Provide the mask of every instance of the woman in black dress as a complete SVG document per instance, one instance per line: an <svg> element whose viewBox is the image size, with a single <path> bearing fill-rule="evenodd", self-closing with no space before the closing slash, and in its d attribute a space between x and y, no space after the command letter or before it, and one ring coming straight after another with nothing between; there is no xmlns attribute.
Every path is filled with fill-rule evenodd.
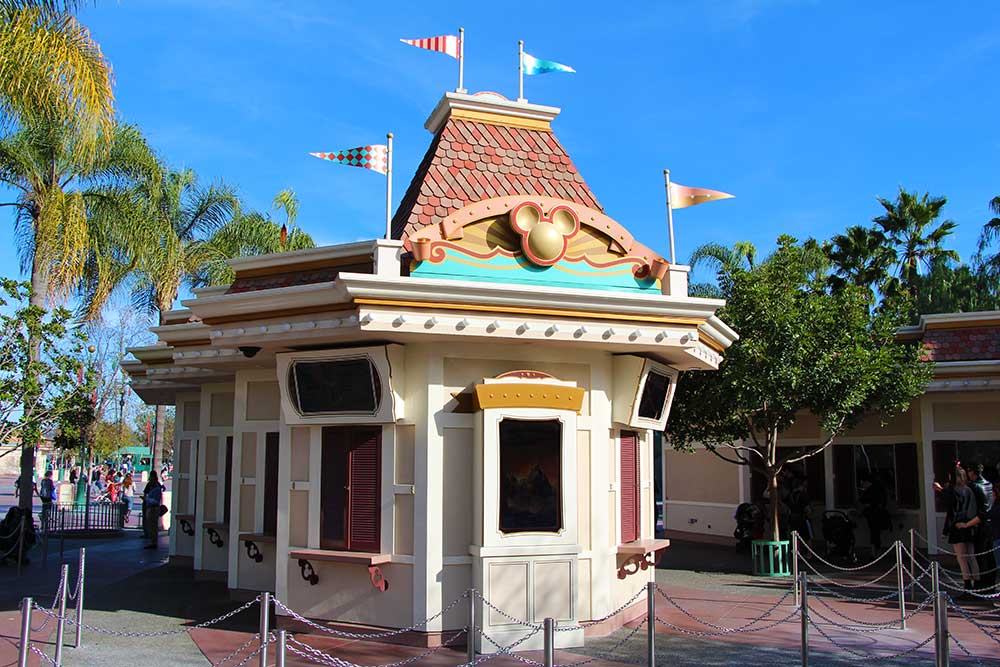
<svg viewBox="0 0 1000 667"><path fill-rule="evenodd" d="M979 578L979 570L975 554L975 528L968 525L979 513L975 495L969 487L966 472L961 466L955 466L951 488L951 496L945 523L945 534L953 547L961 570L965 589L973 590Z"/></svg>

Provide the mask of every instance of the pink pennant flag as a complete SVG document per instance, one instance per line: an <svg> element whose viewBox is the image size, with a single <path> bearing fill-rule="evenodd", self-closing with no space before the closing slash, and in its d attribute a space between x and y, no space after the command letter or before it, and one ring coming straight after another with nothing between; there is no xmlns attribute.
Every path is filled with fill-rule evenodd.
<svg viewBox="0 0 1000 667"><path fill-rule="evenodd" d="M676 209L684 208L712 201L730 198L734 198L734 195L719 191L702 188L685 186L674 183L670 183L670 188L669 197L671 208Z"/></svg>
<svg viewBox="0 0 1000 667"><path fill-rule="evenodd" d="M401 42L420 48L444 53L456 59L460 59L460 47L461 41L458 36L450 35L445 35L428 38L412 39L400 39Z"/></svg>
<svg viewBox="0 0 1000 667"><path fill-rule="evenodd" d="M387 145L369 145L336 152L310 152L312 156L342 164L373 170L384 175L387 174Z"/></svg>

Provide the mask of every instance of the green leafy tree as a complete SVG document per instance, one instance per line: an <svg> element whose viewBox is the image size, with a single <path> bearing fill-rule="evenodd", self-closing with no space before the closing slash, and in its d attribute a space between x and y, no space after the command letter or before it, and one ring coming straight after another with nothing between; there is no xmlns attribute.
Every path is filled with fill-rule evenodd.
<svg viewBox="0 0 1000 667"><path fill-rule="evenodd" d="M912 320L916 320L920 314L982 311L997 309L1000 305L1000 293L997 279L983 266L956 265L946 258L937 258L931 262L929 272L916 278L916 292L918 296L914 303Z"/></svg>
<svg viewBox="0 0 1000 667"><path fill-rule="evenodd" d="M84 338L71 327L72 315L67 309L57 308L49 312L31 302L30 284L0 278L0 443L21 443L21 451L28 450L44 435L54 431L67 410L72 408L77 389L77 377ZM31 502L31 473L35 456L32 451L27 475L22 471L21 492L27 503Z"/></svg>
<svg viewBox="0 0 1000 667"><path fill-rule="evenodd" d="M699 443L724 460L746 466L766 479L770 491L773 537L778 540L778 475L789 464L820 454L839 435L870 413L887 418L907 408L913 398L921 393L932 376L931 364L920 361L919 347L898 343L895 334L904 317L895 308L872 309L866 289L851 285L830 291L825 275L815 272L815 250L789 237L779 237L776 253L754 268L739 267L722 273L719 285L728 304L718 314L741 335L728 350L717 372L686 373L679 383L667 429L669 440L676 449L690 449ZM781 434L794 423L797 416L808 411L819 419L827 438L810 452L779 448Z"/></svg>
<svg viewBox="0 0 1000 667"><path fill-rule="evenodd" d="M99 134L109 132L114 120L114 103L111 66L87 28L77 20L73 13L81 3L71 0L0 0L0 124L8 127L55 120L73 126L81 137L83 145L92 149Z"/></svg>
<svg viewBox="0 0 1000 667"><path fill-rule="evenodd" d="M700 245L693 251L688 263L693 270L705 265L717 273L730 271L740 268L753 269L757 256L757 250L753 243L746 241L738 241L731 248L719 243L711 242Z"/></svg>
<svg viewBox="0 0 1000 667"><path fill-rule="evenodd" d="M917 276L937 258L945 258L958 262L958 253L943 246L945 239L953 233L957 223L947 220L938 223L938 219L947 201L946 197L931 197L927 192L922 196L907 191L900 187L896 201L892 202L884 198L877 198L885 212L873 219L894 253L893 262L897 270L902 289L915 295L917 287Z"/></svg>

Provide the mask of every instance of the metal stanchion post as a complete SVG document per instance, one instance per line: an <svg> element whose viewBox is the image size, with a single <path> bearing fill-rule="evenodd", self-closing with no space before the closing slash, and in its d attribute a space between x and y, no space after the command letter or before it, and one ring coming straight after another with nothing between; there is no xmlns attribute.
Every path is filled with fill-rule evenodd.
<svg viewBox="0 0 1000 667"><path fill-rule="evenodd" d="M61 665L62 661L62 654L64 639L66 610L66 606L68 579L68 564L61 565L61 584L60 588L61 592L59 599L58 610L59 615L55 642L56 642L54 661L57 665Z"/></svg>
<svg viewBox="0 0 1000 667"><path fill-rule="evenodd" d="M20 636L18 650L18 667L27 667L28 663L28 657L30 653L30 636L33 601L31 597L24 597L21 603L21 621Z"/></svg>
<svg viewBox="0 0 1000 667"><path fill-rule="evenodd" d="M267 651L269 627L269 619L270 593L265 591L261 596L260 605L260 642L259 663L260 667L268 667L267 662Z"/></svg>
<svg viewBox="0 0 1000 667"><path fill-rule="evenodd" d="M74 648L80 648L82 645L82 632L83 614L85 579L85 569L86 549L81 547L79 555L78 576L79 586L77 594L75 609L75 633Z"/></svg>
<svg viewBox="0 0 1000 667"><path fill-rule="evenodd" d="M467 635L467 661L470 663L474 662L476 655L475 644L477 636L476 625L476 595L474 589L469 589L469 611Z"/></svg>
<svg viewBox="0 0 1000 667"><path fill-rule="evenodd" d="M554 663L554 636L555 622L553 618L547 617L543 621L544 643L544 667L553 667Z"/></svg>
<svg viewBox="0 0 1000 667"><path fill-rule="evenodd" d="M935 652L935 667L943 667L948 665L948 643L947 620L947 603L940 589L939 572L939 564L935 562L932 565L932 584Z"/></svg>
<svg viewBox="0 0 1000 667"><path fill-rule="evenodd" d="M915 561L916 546L915 539L915 529L911 528L909 531L910 545L909 549L910 553L910 568L911 590L911 601L916 604L917 600L917 591L915 581L915 574L916 570Z"/></svg>
<svg viewBox="0 0 1000 667"><path fill-rule="evenodd" d="M800 603L799 572L799 554L798 535L797 531L792 531L791 535L792 551L792 572L795 606L798 607Z"/></svg>
<svg viewBox="0 0 1000 667"><path fill-rule="evenodd" d="M655 582L651 581L647 583L647 663L648 667L655 667L655 620L656 616L655 607L655 594L656 586Z"/></svg>
<svg viewBox="0 0 1000 667"><path fill-rule="evenodd" d="M285 667L286 649L286 630L277 630L277 640L275 662L275 667Z"/></svg>
<svg viewBox="0 0 1000 667"><path fill-rule="evenodd" d="M905 583L904 580L904 570L902 556L902 543L898 539L895 544L896 558L897 563L896 567L897 573L897 585L899 601L900 625L902 630L906 629Z"/></svg>
<svg viewBox="0 0 1000 667"><path fill-rule="evenodd" d="M808 667L809 661L808 628L808 604L807 573L802 573L799 586L801 593L800 602L801 638L801 661L802 667Z"/></svg>
<svg viewBox="0 0 1000 667"><path fill-rule="evenodd" d="M60 563L62 564L64 561L64 554L65 532L65 508L59 508L60 516Z"/></svg>

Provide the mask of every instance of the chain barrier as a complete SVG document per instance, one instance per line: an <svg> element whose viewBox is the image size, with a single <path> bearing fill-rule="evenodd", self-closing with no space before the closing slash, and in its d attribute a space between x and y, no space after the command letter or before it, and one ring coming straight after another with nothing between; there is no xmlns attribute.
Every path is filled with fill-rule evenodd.
<svg viewBox="0 0 1000 667"><path fill-rule="evenodd" d="M798 541L800 545L805 547L816 559L828 566L837 570L851 572L859 571L867 568L882 560L886 556L895 552L895 545L890 547L880 555L867 563L856 567L844 567L836 565L826 560L821 556L807 543L797 536ZM805 561L806 559L800 559Z"/></svg>
<svg viewBox="0 0 1000 667"><path fill-rule="evenodd" d="M248 648L255 642L259 643L260 633L258 632L253 635L246 642L231 653L213 664L213 667L218 667L225 664L225 663L234 658Z"/></svg>
<svg viewBox="0 0 1000 667"><path fill-rule="evenodd" d="M603 617L599 619L593 619L584 623L580 623L576 626L555 627L555 632L563 632L572 631L581 628L587 628L604 622L614 617L625 610L646 593L646 588L644 587L638 591L627 601L621 605L615 610L607 614Z"/></svg>
<svg viewBox="0 0 1000 667"><path fill-rule="evenodd" d="M339 667L401 667L423 659L448 647L460 637L463 632L468 633L468 626L455 631L454 635L446 641L419 654L398 661L376 665L369 665L343 660L302 642L300 642L293 637L288 637L286 645L289 649L293 645L298 646L302 651L311 655L303 656L301 652L296 651L301 657L308 657L321 664Z"/></svg>
<svg viewBox="0 0 1000 667"><path fill-rule="evenodd" d="M841 644L836 641L818 624L809 618L808 623L825 639L832 645L854 656L869 662L877 662L902 658L914 654L929 644L934 640L935 636L933 633L921 642L903 651L894 654L878 655L869 654L858 651L849 646Z"/></svg>
<svg viewBox="0 0 1000 667"><path fill-rule="evenodd" d="M83 583L83 579L84 569L78 567L78 574L76 584L74 590L71 592L67 591L68 599L71 601L76 599L79 592Z"/></svg>
<svg viewBox="0 0 1000 667"><path fill-rule="evenodd" d="M276 638L273 633L269 633L266 641L263 645L259 645L238 663L235 664L231 667L244 667L261 652L264 646L268 646L276 642ZM229 657L223 659L223 660L213 664L213 667L217 667L223 664ZM257 633L256 637L259 641L259 633Z"/></svg>
<svg viewBox="0 0 1000 667"><path fill-rule="evenodd" d="M656 588L658 594L672 606L692 620L700 624L718 631L724 634L730 634L744 631L767 618L779 607L783 604L792 593L791 591L787 592L775 603L761 615L742 626L733 628L717 625L696 616L685 609L679 604L665 593L658 585Z"/></svg>
<svg viewBox="0 0 1000 667"><path fill-rule="evenodd" d="M831 625L844 630L860 633L869 633L880 632L884 630L900 630L900 619L890 622L880 622L874 623L857 620L850 617L836 609L820 596L813 596L810 600L819 602L830 612L850 622L846 624L827 617L813 607L809 609L809 614L814 614ZM917 605L914 609L904 615L902 620L907 621L914 617L933 603L933 596L930 596Z"/></svg>
<svg viewBox="0 0 1000 667"><path fill-rule="evenodd" d="M899 591L895 589L884 595L875 597L858 597L842 594L825 586L818 582L809 582L813 585L823 591L840 599L852 602L860 602L864 603L881 602L895 598L899 596Z"/></svg>
<svg viewBox="0 0 1000 667"><path fill-rule="evenodd" d="M500 615L513 623L521 626L541 629L543 624L532 623L519 619L496 606L487 599L480 593L478 591L474 591L474 593L486 607Z"/></svg>
<svg viewBox="0 0 1000 667"><path fill-rule="evenodd" d="M35 646L31 644L30 650L35 654L45 663L52 665L56 667L62 667L61 663L58 663L52 658Z"/></svg>
<svg viewBox="0 0 1000 667"><path fill-rule="evenodd" d="M963 555L976 557L977 556L985 555L989 553L997 552L998 548L995 546L992 548L981 552L977 552ZM938 545L936 548L937 550L947 554L956 556L959 555L955 552ZM925 545L930 546L928 540L917 531L913 531L913 534L919 538Z"/></svg>
<svg viewBox="0 0 1000 667"><path fill-rule="evenodd" d="M807 566L809 570L818 577L831 583L839 587L851 589L860 589L870 587L884 579L897 571L897 565L893 565L888 571L875 579L870 581L857 584L842 583L832 579L821 573L810 563L806 560L802 558L801 563Z"/></svg>
<svg viewBox="0 0 1000 667"><path fill-rule="evenodd" d="M60 582L55 594L55 598L52 605L48 610L49 614L54 614L58 617L55 613L56 606L57 608L66 582L60 576ZM41 624L37 627L32 627L31 632L41 632L48 624L53 617L47 614ZM32 603L37 609L43 609L36 603Z"/></svg>
<svg viewBox="0 0 1000 667"><path fill-rule="evenodd" d="M272 597L275 606L286 612L292 618L312 628L328 634L351 639L378 639L396 636L422 628L431 622L443 616L469 596L470 590L466 591L434 615L407 627L382 632L370 633L354 633L338 630L322 625L303 616L286 605L277 598Z"/></svg>
<svg viewBox="0 0 1000 667"><path fill-rule="evenodd" d="M139 632L102 628L79 622L79 626L86 630L100 634L128 638L146 638L159 637L183 634L193 629L206 628L224 621L260 602L260 595L245 604L216 618L188 627L172 630L153 632ZM74 626L78 625L77 621L69 616L61 617L57 614L33 602L33 607L51 619L62 620L66 623Z"/></svg>
<svg viewBox="0 0 1000 667"><path fill-rule="evenodd" d="M976 664L980 667L982 667L983 663L981 659L977 656L974 656L968 649L954 634L950 634L950 639L957 645L959 649L963 651L967 657L971 658L976 660Z"/></svg>
<svg viewBox="0 0 1000 667"><path fill-rule="evenodd" d="M468 663L468 667L471 667L485 661L493 659L502 655L506 655L524 664L531 665L534 667L545 667L542 663L514 654L513 650L543 630L543 626L539 625L522 637L506 647L501 647L499 642L483 631L481 627L476 630L480 636L499 649L495 652L490 654L485 654L471 663Z"/></svg>
<svg viewBox="0 0 1000 667"><path fill-rule="evenodd" d="M611 660L610 656L635 636L637 632L647 624L648 619L643 617L643 620L639 623L628 633L608 649L600 651L606 657L594 656L578 661L570 663L557 663L552 667L580 667L600 659L604 659Z"/></svg>
<svg viewBox="0 0 1000 667"><path fill-rule="evenodd" d="M1000 645L1000 640L997 636L998 633L990 631L990 630L987 626L976 621L971 615L967 614L963 608L954 602L950 595L946 594L948 606L956 611L968 622L979 630L997 644Z"/></svg>

